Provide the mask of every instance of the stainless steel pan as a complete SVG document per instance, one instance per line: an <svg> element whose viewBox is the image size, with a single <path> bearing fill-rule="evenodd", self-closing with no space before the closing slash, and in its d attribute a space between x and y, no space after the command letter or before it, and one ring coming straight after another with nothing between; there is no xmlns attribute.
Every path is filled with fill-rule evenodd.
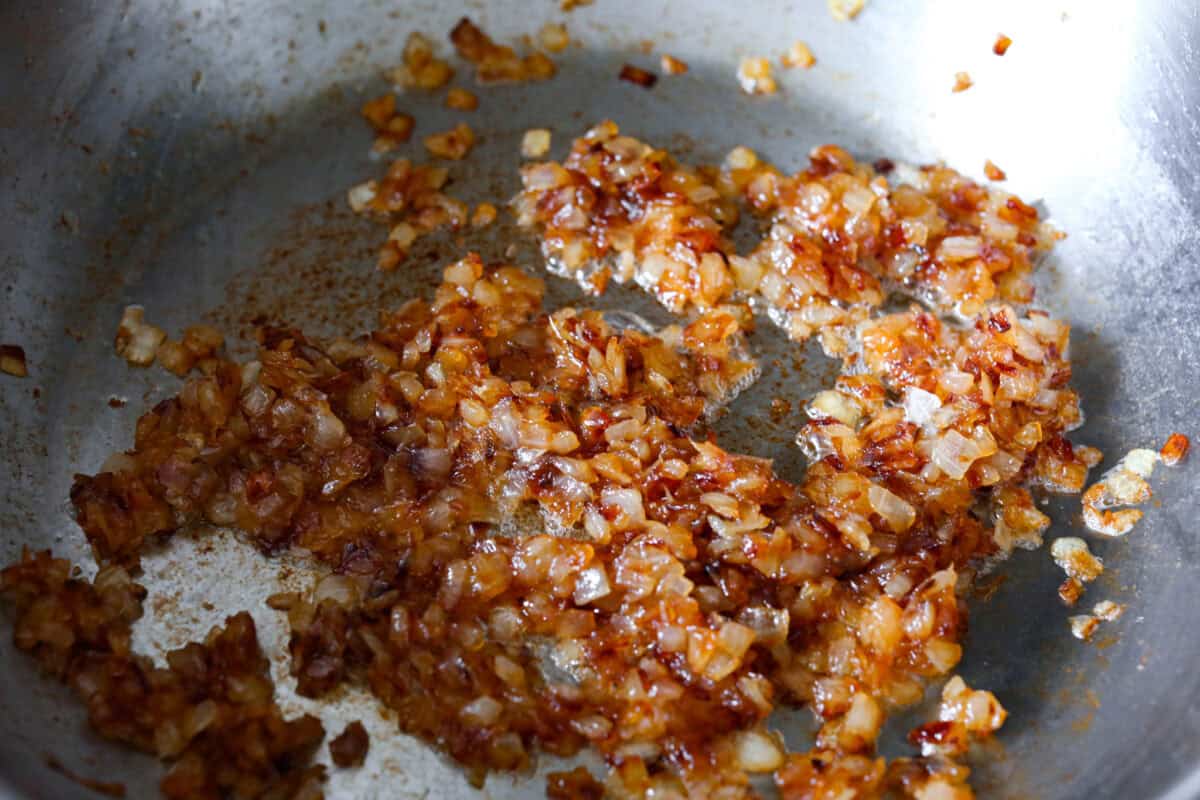
<svg viewBox="0 0 1200 800"><path fill-rule="evenodd" d="M376 171L357 106L386 88L380 70L398 63L405 34L417 28L439 39L465 11L501 40L533 32L547 19L564 19L582 47L569 50L551 83L487 89L471 123L484 138L472 157L452 170L459 197L504 200L515 191L518 137L529 126L553 128L557 153L590 122L611 116L630 131L702 160L744 143L793 168L814 144L835 140L862 156L944 161L977 174L988 157L1008 171L1012 189L1041 201L1069 236L1042 271L1038 301L1074 324L1074 361L1089 420L1077 437L1116 457L1132 446L1157 446L1173 430L1194 434L1200 357L1200 17L1194 4L1175 2L897 2L874 0L853 24L834 23L821 0L663 3L603 0L565 16L551 0L442 3L215 0L8 2L0 10L0 342L23 344L31 359L29 379L0 378L0 558L8 562L27 544L88 560L65 501L73 472L95 470L109 451L127 446L138 411L172 391L176 382L160 370L130 370L111 353L121 307L135 301L172 332L203 316L235 336L259 316L329 331L363 327L376 309L421 291L457 244L429 244L407 268L386 276L373 271L372 252L382 232L347 215L342 190ZM991 760L976 771L976 788L995 797L1200 797L1200 543L1194 465L1160 475L1156 504L1129 538L1094 543L1110 568L1094 593L1129 605L1099 645L1073 641L1054 591L1060 576L1045 551L1019 554L1002 569L1008 579L989 601L976 603L963 671L970 682L994 690L1012 713ZM153 797L158 766L88 734L66 691L41 679L0 630L0 797L91 797L45 764L49 755L83 776L126 782L131 797ZM278 649L283 629L260 600L300 573L266 561L233 540L215 549L185 540L148 560L151 619L138 631L139 646L156 653L195 637L234 608L254 608L265 643ZM374 737L367 767L336 773L330 789L338 797L478 797L455 768L381 718L368 697L348 697L335 708L320 708L326 721L363 716ZM767 375L719 426L730 445L774 457L785 476L803 468L790 440L799 416L773 420L766 411L772 395L805 395L831 375L814 352L796 353L766 329L755 340L768 357ZM734 69L740 55L780 53L798 37L812 45L819 65L783 75L780 96L750 99L736 91ZM693 69L648 91L615 79L623 61L653 67L663 51L688 61ZM403 97L424 134L448 126L454 116L434 96ZM542 779L499 776L486 785L493 798L541 792ZM1059 533L1077 526L1077 500L1051 501ZM659 314L642 298L624 293L598 303ZM464 242L497 257L507 231ZM999 31L1015 40L1003 59L990 52ZM804 742L803 714L784 721L796 743ZM972 74L974 89L950 93L958 70ZM564 282L554 282L557 299L577 296ZM526 244L517 259L536 265L536 252Z"/></svg>

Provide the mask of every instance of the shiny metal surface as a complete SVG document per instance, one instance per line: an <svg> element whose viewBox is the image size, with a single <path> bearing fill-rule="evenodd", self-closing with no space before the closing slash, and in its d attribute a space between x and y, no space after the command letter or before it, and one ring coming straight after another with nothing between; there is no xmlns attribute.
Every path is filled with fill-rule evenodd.
<svg viewBox="0 0 1200 800"><path fill-rule="evenodd" d="M609 115L633 134L672 144L690 158L711 158L744 143L793 168L814 144L836 140L861 156L944 161L977 175L988 157L1008 171L1012 190L1037 198L1070 235L1043 270L1038 303L1073 322L1075 372L1089 420L1076 439L1102 447L1112 460L1133 446L1157 446L1176 429L1194 436L1200 353L1200 6L1163 0L1137 2L873 3L851 25L833 22L821 1L638 3L603 0L564 17L552 2L252 2L248 0L8 2L0 10L0 341L25 346L32 374L23 381L0 375L0 557L7 563L27 544L89 561L65 501L73 472L95 470L109 451L127 446L138 411L177 385L161 370L130 370L112 354L112 335L124 304L143 303L149 319L173 332L203 316L235 336L258 314L327 331L366 325L377 308L422 290L454 248L443 242L420 253L415 266L387 276L373 271L372 252L382 233L343 211L343 190L376 171L357 106L386 88L379 71L398 62L406 33L416 28L441 39L464 9L501 40L532 32L546 19L564 19L582 46L562 54L560 77L548 84L485 89L471 123L483 138L473 157L452 169L459 197L505 200L516 188L517 141L527 126L552 127L557 155L590 122ZM963 675L998 694L1012 716L974 782L985 797L1200 797L1200 606L1195 599L1200 563L1196 459L1155 476L1157 502L1126 540L1092 542L1111 569L1086 595L1129 604L1127 614L1088 646L1072 639L1054 590L1061 576L1045 552L1020 553L1001 570L1008 578L989 601L975 603ZM130 797L153 797L158 765L89 735L77 705L12 650L6 621L0 633L0 797L93 797L44 765L47 754L87 777L127 782ZM148 561L151 618L138 632L139 646L156 653L195 637L234 608L252 607L268 648L283 642L281 623L260 601L281 582L278 567L233 541L209 552L184 539ZM364 769L334 772L331 797L479 797L452 766L378 715L368 698L349 697L336 709L319 708L326 721L364 716L374 741ZM766 412L773 394L805 395L831 376L817 355L793 370L790 349L766 328L755 344L783 358L719 425L727 443L774 457L785 476L803 468L789 440L799 416L772 422ZM806 39L819 59L815 70L781 73L781 95L751 99L737 93L733 71L740 55L779 53L796 38ZM663 51L685 59L693 70L648 92L614 78L624 60L652 68ZM434 96L405 96L422 134L443 128L455 117ZM485 797L540 795L542 778L491 777ZM1052 500L1058 534L1077 527L1077 499ZM598 304L659 313L635 295L609 295ZM1015 40L1003 59L990 52L1000 30ZM952 95L954 73L970 72L975 88ZM787 724L794 743L804 742L801 714ZM494 254L503 249L491 239L466 242ZM575 297L569 286L553 282L558 298ZM537 263L527 243L520 258Z"/></svg>

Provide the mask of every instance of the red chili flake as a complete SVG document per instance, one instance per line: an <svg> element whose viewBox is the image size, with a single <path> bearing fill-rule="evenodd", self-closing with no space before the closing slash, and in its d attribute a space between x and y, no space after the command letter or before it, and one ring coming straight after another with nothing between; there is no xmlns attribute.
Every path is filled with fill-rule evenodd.
<svg viewBox="0 0 1200 800"><path fill-rule="evenodd" d="M1004 34L999 34L994 42L992 50L995 55L1003 57L1012 43L1012 39Z"/></svg>

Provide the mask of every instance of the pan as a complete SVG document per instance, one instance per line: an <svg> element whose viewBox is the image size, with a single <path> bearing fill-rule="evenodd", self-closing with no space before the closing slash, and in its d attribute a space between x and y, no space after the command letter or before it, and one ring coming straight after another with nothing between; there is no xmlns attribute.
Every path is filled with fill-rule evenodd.
<svg viewBox="0 0 1200 800"><path fill-rule="evenodd" d="M16 1L0 7L0 339L24 347L30 370L25 380L0 375L0 556L8 564L27 546L92 563L66 500L75 472L96 472L109 453L128 447L138 414L178 390L178 381L161 370L132 370L111 351L122 308L135 302L168 331L202 320L222 329L236 354L252 353L253 327L265 320L286 322L320 335L367 330L379 309L431 291L441 267L466 248L540 269L541 255L505 214L494 228L421 241L403 271L375 271L380 230L345 208L345 189L379 172L358 108L388 88L383 72L399 64L406 34L418 29L438 41L466 13L500 41L514 42L549 21L566 22L572 40L552 81L488 87L470 121L480 141L451 177L462 200L504 203L519 189L517 152L525 129L550 128L555 158L589 125L606 118L692 162L717 162L732 146L747 145L789 171L801 167L813 145L836 141L860 158L946 163L980 178L985 159L1004 166L1010 190L1031 199L1069 236L1038 269L1036 302L1072 324L1074 375L1088 417L1075 437L1114 456L1193 428L1200 357L1200 180L1200 19L1189 5L1160 0L1135 3L870 3L851 21L838 21L821 0L668 3L603 0L567 12L548 0L468 2L205 0L34 3ZM1091 542L1109 569L1097 585L1129 610L1090 645L1071 638L1055 589L1062 575L1044 551L1016 553L990 597L973 601L961 675L1000 696L1012 716L971 778L981 797L1200 797L1200 609L1195 467L1185 465L1156 484L1156 502L1131 536ZM374 743L363 769L333 771L329 797L478 797L461 769L404 734L368 695L347 694L320 706L296 695L287 677L286 630L264 598L304 584L304 564L267 560L230 533L217 541L184 537L146 557L147 617L135 630L135 647L155 657L198 637L234 610L252 609L286 712L317 712L331 731L362 718ZM96 795L65 773L124 784L129 797L155 797L159 765L97 738L74 699L7 644L0 648L0 797L81 798ZM795 480L806 463L793 441L804 410L771 414L776 396L806 397L832 381L837 369L814 348L791 345L767 327L753 334L765 373L714 426L725 446L774 460L780 475ZM741 57L782 53L799 38L815 51L816 67L779 73L780 91L767 99L738 92L735 70ZM637 290L587 297L568 281L549 277L547 304L572 303L635 312L658 324L669 317ZM532 775L491 775L483 791L489 797L537 796L560 760L544 756ZM462 117L434 95L413 93L400 100L424 132L447 129ZM653 70L666 52L691 68L648 89L617 78L625 63ZM1081 532L1077 498L1049 498L1055 535ZM773 720L798 748L812 732L804 713ZM894 754L917 711L887 728L881 750ZM991 51L1000 32L1014 42L1002 58ZM959 71L972 78L969 91L951 91Z"/></svg>

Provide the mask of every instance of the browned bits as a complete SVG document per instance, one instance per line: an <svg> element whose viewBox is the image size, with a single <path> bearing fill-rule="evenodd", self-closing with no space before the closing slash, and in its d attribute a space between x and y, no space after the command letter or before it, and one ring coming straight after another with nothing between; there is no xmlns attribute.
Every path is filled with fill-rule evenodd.
<svg viewBox="0 0 1200 800"><path fill-rule="evenodd" d="M626 63L622 67L619 74L620 79L648 89L653 87L656 83L658 79L654 73L631 64Z"/></svg>
<svg viewBox="0 0 1200 800"><path fill-rule="evenodd" d="M1082 583L1088 583L1099 577L1103 572L1103 565L1100 559L1091 553L1085 541L1077 537L1060 537L1053 542L1051 549L1051 554L1057 564L1072 578Z"/></svg>
<svg viewBox="0 0 1200 800"><path fill-rule="evenodd" d="M1004 171L990 160L985 160L984 171L987 178L992 181L999 182L1006 180L1007 176Z"/></svg>
<svg viewBox="0 0 1200 800"><path fill-rule="evenodd" d="M963 71L955 73L955 81L951 90L955 93L959 93L967 90L974 84L968 72Z"/></svg>
<svg viewBox="0 0 1200 800"><path fill-rule="evenodd" d="M784 483L764 463L679 434L753 378L734 304L713 303L688 324L651 334L613 330L597 311L540 310L541 283L510 267L487 268L473 256L448 266L431 302L415 301L390 314L367 336L320 346L296 331L266 331L253 370L225 363L149 413L119 471L79 479L73 497L82 525L102 561L134 562L147 536L164 536L190 520L236 525L264 549L298 546L330 570L309 593L271 598L288 616L293 672L302 695L321 696L347 681L365 681L408 731L436 743L474 771L524 768L538 745L566 755L588 745L619 761L604 785L618 797L681 785L701 797L745 787L752 772L775 770L783 791L880 787L886 781L962 783L953 762L920 779L904 759L888 767L873 753L886 708L919 700L925 680L950 673L961 657L961 579L973 563L1035 542L1048 523L1020 483L1026 463L1053 476L1074 470L1077 457L1060 435L1078 419L1074 395L1061 383L1067 328L1043 316L990 307L970 327L950 327L921 309L862 321L855 371L813 400L801 441L813 459L801 485ZM718 206L718 193L689 171L606 125L575 146L571 167L601 176L605 163L658 181L639 184L667 205L630 208L631 220L656 225L686 195L688 219ZM946 736L925 726L918 743L948 757L1004 720L994 698L951 681L943 698ZM814 751L789 758L761 721L787 698L804 698L823 722ZM719 254L719 228L684 228L697 264ZM495 526L526 511L541 516L533 531L493 536ZM829 147L814 155L815 170L854 169L845 152ZM562 165L527 166L526 180L565 187ZM587 775L553 777L550 791L595 791ZM756 169L758 157L744 149L728 159L732 169ZM993 528L973 514L986 486ZM414 169L399 163L391 180L416 180ZM367 207L390 192L378 183ZM247 457L270 446L272 460ZM686 259L673 235L670 254ZM648 717L663 726L645 734Z"/></svg>
<svg viewBox="0 0 1200 800"><path fill-rule="evenodd" d="M1129 452L1097 481L1087 488L1081 499L1082 514L1085 525L1094 532L1113 537L1123 536L1129 532L1143 516L1143 512L1136 507L1148 501L1153 496L1148 480L1162 458L1159 452L1143 448L1135 448Z"/></svg>
<svg viewBox="0 0 1200 800"><path fill-rule="evenodd" d="M1076 615L1068 618L1068 620L1072 634L1077 638L1083 641L1090 641L1101 620L1095 616L1089 615Z"/></svg>
<svg viewBox="0 0 1200 800"><path fill-rule="evenodd" d="M854 326L883 301L881 280L887 279L937 307L973 317L995 300L1027 304L1032 298L1031 274L1035 255L1052 247L1056 232L1039 221L1036 210L1000 190L990 190L943 166L921 168L896 185L833 145L814 149L807 169L788 177L746 148L734 148L719 171L701 171L677 164L666 152L622 135L615 124L605 121L577 140L564 163L531 165L521 170L525 189L514 203L521 225L543 225L543 250L557 269L582 280L606 267L617 282L636 280L672 310L713 307L744 296L759 297L775 310L772 317L797 341L819 334L830 353L841 353ZM722 230L737 219L736 197L744 200L753 212L773 216L772 230L748 256L740 256L724 242ZM597 185L621 203L602 207L593 193Z"/></svg>
<svg viewBox="0 0 1200 800"><path fill-rule="evenodd" d="M426 150L434 157L450 160L461 160L466 157L474 145L475 137L471 127L465 123L460 123L451 130L426 136L423 141Z"/></svg>
<svg viewBox="0 0 1200 800"><path fill-rule="evenodd" d="M347 724L342 733L329 742L329 749L332 761L338 767L345 768L361 766L365 760L369 747L369 736L361 721L354 721Z"/></svg>
<svg viewBox="0 0 1200 800"><path fill-rule="evenodd" d="M750 674L747 659L757 623L710 622L689 597L682 557L705 544L663 521L676 512L656 504L652 484L667 480L681 500L723 487L733 501L770 503L781 487L765 465L677 435L748 378L738 326L728 315L713 314L655 336L610 330L598 312L557 311L548 317L539 310L540 283L510 268L486 270L476 257L449 266L432 303L414 302L393 314L373 336L317 348L295 331L265 331L254 369L222 368L234 403L215 391L215 378L195 378L175 400L158 406L141 428L140 468L82 480L76 497L100 552L131 553L158 521L127 520L140 474L161 476L167 485L155 487L186 517L234 520L258 543L292 541L335 570L306 597L273 597L271 603L288 613L294 669L301 693L318 697L346 679L364 678L412 732L443 743L450 753L474 768L520 769L538 741L569 752L609 730L625 741L637 735L616 725L643 701L608 716L614 674L650 681L669 703L684 687L663 662L644 660L660 626L697 637L686 661L719 685L694 701L696 714L710 719L740 685L753 697L765 698L765 678ZM479 538L484 520L510 515L515 502L586 534L581 540L545 535ZM582 658L585 693L564 706L571 685L538 672L537 659L522 643L547 637L563 659ZM666 603L676 610L647 629L636 649L625 654L608 616L644 615ZM229 442L228 459L187 461L196 441ZM281 448L271 464L236 458L255 442ZM381 447L403 431L421 434L393 461ZM463 682L450 670L425 668L463 658L481 682ZM493 487L510 478L515 492L497 508ZM735 710L724 724L727 728L759 714ZM562 403L577 411L558 417Z"/></svg>
<svg viewBox="0 0 1200 800"><path fill-rule="evenodd" d="M391 152L410 139L415 123L414 117L404 113L398 113L391 117L374 141L372 147L373 152L382 154Z"/></svg>
<svg viewBox="0 0 1200 800"><path fill-rule="evenodd" d="M562 11L567 12L573 11L576 8L585 7L591 5L595 0L562 0L560 7Z"/></svg>
<svg viewBox="0 0 1200 800"><path fill-rule="evenodd" d="M378 265L381 270L390 271L403 262L409 251L418 238L440 227L460 228L468 222L469 210L466 204L449 196L442 191L448 179L448 170L442 166L414 165L407 159L396 159L380 180L368 180L351 188L347 193L347 201L354 212L374 216L390 225L388 237L379 254Z"/></svg>
<svg viewBox="0 0 1200 800"><path fill-rule="evenodd" d="M429 39L419 32L412 32L406 41L403 57L404 61L403 65L390 71L388 76L392 82L399 86L430 91L446 85L454 77L454 69L449 63L435 56L433 44Z"/></svg>
<svg viewBox="0 0 1200 800"><path fill-rule="evenodd" d="M130 306L125 308L119 324L114 344L117 354L134 366L148 366L153 362L159 346L165 340L165 332L159 328L144 321L144 309L139 306Z"/></svg>
<svg viewBox="0 0 1200 800"><path fill-rule="evenodd" d="M486 227L494 222L499 214L495 204L485 202L477 205L471 217L471 225L476 228L481 228Z"/></svg>
<svg viewBox="0 0 1200 800"><path fill-rule="evenodd" d="M1068 606L1074 606L1082 595L1084 587L1081 581L1074 577L1068 577L1058 588L1057 593L1063 603Z"/></svg>
<svg viewBox="0 0 1200 800"><path fill-rule="evenodd" d="M526 769L538 748L567 756L589 746L613 766L602 784L582 770L550 775L550 797L747 796L752 774L771 771L783 797L903 795L968 798L967 769L955 761L973 739L997 729L1006 712L990 693L947 681L937 719L920 726L910 737L922 755L886 763L875 751L888 709L916 703L929 681L951 674L962 656L963 602L978 564L1038 544L1047 525L1026 484L1079 492L1100 454L1064 436L1082 421L1070 386L1069 327L1032 310L1024 315L1005 304L1026 297L1033 256L1056 238L1036 209L943 167L893 167L899 181L827 144L810 153L809 166L787 176L744 146L718 166L695 169L603 122L574 142L563 163L526 163L515 208L521 224L540 227L546 259L600 292L608 280L636 281L673 310L689 312L689 322L650 332L617 328L598 311L543 310L541 280L471 255L447 266L431 300L415 300L382 314L377 329L353 339L316 342L296 330L263 329L256 358L244 365L219 357L220 333L199 327L159 351L206 365L140 421L133 448L112 458L103 473L78 477L71 503L101 565L95 585L69 581L67 565L44 555L8 568L0 588L17 610L17 642L54 673L78 681L73 672L99 661L153 677L130 702L106 689L87 695L92 706L160 708L142 700L154 687L179 685L187 702L114 736L182 755L164 786L170 796L222 795L232 782L251 796L315 796L320 769L305 766L320 723L282 720L248 616L232 618L163 673L127 651L131 623L141 614L142 591L121 565L134 566L147 543L200 523L237 527L265 552L294 547L310 555L324 574L309 591L274 595L267 602L287 617L292 671L300 694L322 697L349 681L369 687L407 731L439 746L468 769L475 784L489 771ZM827 350L844 359L842 377L808 401L798 441L811 463L797 484L781 480L767 463L687 433L756 377L742 330L750 324L750 298L798 340L820 334ZM496 208L482 203L474 211L443 193L449 171L400 160L351 190L347 201L390 225L380 267L394 269L420 236L438 227L488 224ZM813 750L789 755L763 722L781 704L805 704L819 717ZM737 220L737 199L770 219L770 233L748 256L738 256L724 234ZM1102 568L1059 539L1052 550L1080 590ZM967 322L947 324L924 307L881 315L884 284ZM329 745L335 763L361 763L366 730L352 725ZM496 44L457 28L457 45L486 61ZM241 750L257 753L232 771L212 770ZM147 334L135 313L125 333L126 347ZM1080 629L1121 613L1100 603ZM230 672L245 691L229 697ZM1146 471L1144 452L1128 468ZM250 713L258 727L234 725Z"/></svg>
<svg viewBox="0 0 1200 800"><path fill-rule="evenodd" d="M547 80L555 75L556 68L553 62L541 52L535 52L520 58L511 47L499 45L464 16L450 33L450 38L460 56L476 66L476 77L480 82L523 81Z"/></svg>
<svg viewBox="0 0 1200 800"><path fill-rule="evenodd" d="M777 92L777 84L771 73L770 61L762 57L749 57L741 59L737 73L738 81L743 92L753 95L769 95Z"/></svg>
<svg viewBox="0 0 1200 800"><path fill-rule="evenodd" d="M373 151L381 153L390 152L409 139L416 121L410 115L396 111L396 101L394 95L387 94L367 102L362 108L362 115L372 126L378 135L373 144Z"/></svg>
<svg viewBox="0 0 1200 800"><path fill-rule="evenodd" d="M570 771L556 772L548 774L547 779L546 795L549 800L602 800L605 796L603 785L595 779L585 767L577 767Z"/></svg>
<svg viewBox="0 0 1200 800"><path fill-rule="evenodd" d="M827 0L827 6L831 15L836 21L845 22L854 18L861 12L865 5L866 0Z"/></svg>
<svg viewBox="0 0 1200 800"><path fill-rule="evenodd" d="M1100 619L1104 621L1115 621L1121 617L1125 610L1124 606L1108 600L1104 600L1097 603L1093 608L1093 614Z"/></svg>
<svg viewBox="0 0 1200 800"><path fill-rule="evenodd" d="M396 112L396 97L389 93L369 101L363 105L361 112L363 117L376 129L383 129Z"/></svg>
<svg viewBox="0 0 1200 800"><path fill-rule="evenodd" d="M478 97L469 90L458 87L453 87L448 92L445 101L445 105L449 108L457 110L470 111L477 110L479 103Z"/></svg>
<svg viewBox="0 0 1200 800"><path fill-rule="evenodd" d="M538 32L538 42L547 52L558 53L566 49L570 42L569 34L565 25L561 23L546 22Z"/></svg>
<svg viewBox="0 0 1200 800"><path fill-rule="evenodd" d="M1164 464L1168 466L1174 466L1183 461L1187 454L1190 447L1190 441L1185 435L1178 433L1172 433L1168 438L1161 450L1160 455Z"/></svg>
<svg viewBox="0 0 1200 800"><path fill-rule="evenodd" d="M71 565L46 553L25 553L20 561L0 572L0 593L18 612L13 639L18 648L31 654L45 670L73 688L87 707L90 724L102 736L154 755L172 764L159 785L164 796L171 799L229 796L235 792L248 797L313 797L320 793L325 769L310 763L311 754L324 735L320 722L309 715L287 721L276 704L267 660L260 650L252 618L245 611L230 617L200 643L192 643L167 654L165 669L130 651L131 626L141 615L145 592L120 566L102 566L92 584L71 577Z"/></svg>
<svg viewBox="0 0 1200 800"><path fill-rule="evenodd" d="M156 360L163 367L177 376L186 375L192 368L194 360L186 348L181 343L166 339L159 347L156 352Z"/></svg>
<svg viewBox="0 0 1200 800"><path fill-rule="evenodd" d="M999 34L993 44L992 51L995 55L1000 56L1005 55L1012 42L1011 38L1003 34Z"/></svg>
<svg viewBox="0 0 1200 800"><path fill-rule="evenodd" d="M156 360L162 367L179 376L183 376L196 367L210 371L217 365L213 358L224 343L223 335L213 327L205 325L187 327L180 343L166 338L156 350Z"/></svg>
<svg viewBox="0 0 1200 800"><path fill-rule="evenodd" d="M660 60L660 68L665 74L672 75L678 75L687 73L689 68L687 63L675 57L668 54L663 54Z"/></svg>
<svg viewBox="0 0 1200 800"><path fill-rule="evenodd" d="M537 129L529 129L523 134L521 146L521 156L527 159L543 158L550 150L552 134L548 129L541 128Z"/></svg>
<svg viewBox="0 0 1200 800"><path fill-rule="evenodd" d="M954 676L944 686L936 721L923 725L909 733L909 741L920 746L922 757L956 757L965 754L972 739L986 738L1002 726L1007 717L1006 711L991 692L973 690L958 676ZM969 797L969 794L961 795L956 794L952 797Z"/></svg>
<svg viewBox="0 0 1200 800"><path fill-rule="evenodd" d="M26 377L28 373L26 354L23 348L17 345L4 344L0 346L0 371L16 377Z"/></svg>
<svg viewBox="0 0 1200 800"><path fill-rule="evenodd" d="M816 59L808 45L804 41L797 40L789 48L781 58L781 62L785 68L797 68L809 69L815 65Z"/></svg>

